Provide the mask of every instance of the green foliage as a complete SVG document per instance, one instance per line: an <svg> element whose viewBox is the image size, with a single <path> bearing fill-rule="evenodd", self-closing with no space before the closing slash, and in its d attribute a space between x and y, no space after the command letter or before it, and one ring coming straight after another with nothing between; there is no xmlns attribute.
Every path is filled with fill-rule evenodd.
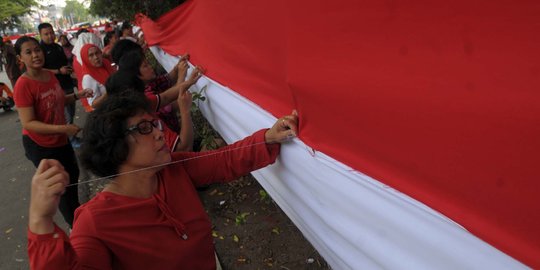
<svg viewBox="0 0 540 270"><path fill-rule="evenodd" d="M74 23L83 22L88 20L90 16L90 14L87 8L85 8L82 4L77 1L73 0L66 0L66 5L63 11L63 16L66 18L70 17L72 18Z"/></svg>
<svg viewBox="0 0 540 270"><path fill-rule="evenodd" d="M269 204L272 202L272 198L270 196L264 189L260 189L259 192L259 199L262 203Z"/></svg>
<svg viewBox="0 0 540 270"><path fill-rule="evenodd" d="M21 30L22 28L22 31L27 33L36 31L36 30L32 24L26 21L19 23Z"/></svg>
<svg viewBox="0 0 540 270"><path fill-rule="evenodd" d="M206 85L202 87L201 90L193 92L192 95L192 111L198 109L200 102L204 102L206 99L205 95L204 97L204 92L205 92L207 87Z"/></svg>
<svg viewBox="0 0 540 270"><path fill-rule="evenodd" d="M146 50L145 53L145 57L147 61L153 68L156 73L160 75L163 74L168 73L158 61L155 57L151 50Z"/></svg>
<svg viewBox="0 0 540 270"><path fill-rule="evenodd" d="M141 0L132 1L128 0L92 0L90 6L90 13L104 17L132 20L136 14L141 13L145 14L151 18L156 19L168 11L174 8L185 1L183 0L165 0L161 1Z"/></svg>
<svg viewBox="0 0 540 270"><path fill-rule="evenodd" d="M201 145L200 145L202 149L210 150L219 148L218 139L220 139L219 135L206 120L202 114L199 108L200 103L206 101L204 94L207 88L206 84L198 91L192 92L192 104L191 111L193 116L194 122L195 130L197 137L201 138Z"/></svg>
<svg viewBox="0 0 540 270"><path fill-rule="evenodd" d="M23 15L30 12L30 7L35 6L37 6L37 3L33 0L19 0L15 1L9 0L0 0L0 21L3 21L12 17L15 17Z"/></svg>
<svg viewBox="0 0 540 270"><path fill-rule="evenodd" d="M245 213L238 214L235 219L235 221L236 225L240 225L245 224L247 220L247 216L251 214L247 212L243 212Z"/></svg>
<svg viewBox="0 0 540 270"><path fill-rule="evenodd" d="M20 24L18 17L31 12L30 7L38 5L34 0L19 0L15 1L7 0L0 0L0 29L5 32L8 28L11 28Z"/></svg>

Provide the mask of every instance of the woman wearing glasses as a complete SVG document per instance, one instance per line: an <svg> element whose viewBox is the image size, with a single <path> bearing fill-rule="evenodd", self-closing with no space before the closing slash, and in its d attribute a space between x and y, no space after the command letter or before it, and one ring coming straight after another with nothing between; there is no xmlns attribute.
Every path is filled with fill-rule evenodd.
<svg viewBox="0 0 540 270"><path fill-rule="evenodd" d="M29 240L28 248L32 269L216 269L211 232L211 225L195 190L197 186L218 182L226 182L273 163L279 153L280 142L297 134L297 113L283 117L269 129L259 131L240 141L216 151L200 153L190 152L170 153L164 141L161 121L154 116L143 94L132 92L110 97L88 117L84 132L85 143L82 149L82 164L99 176L113 176L110 182L101 193L77 210L75 224L69 238L53 222L59 197L68 182L68 177L60 164L54 160L43 160L33 177L28 236Z"/></svg>

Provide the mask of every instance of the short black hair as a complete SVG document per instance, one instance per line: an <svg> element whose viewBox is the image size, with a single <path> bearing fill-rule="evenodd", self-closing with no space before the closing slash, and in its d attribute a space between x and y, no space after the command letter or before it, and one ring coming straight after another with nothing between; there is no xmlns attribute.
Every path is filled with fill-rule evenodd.
<svg viewBox="0 0 540 270"><path fill-rule="evenodd" d="M112 31L107 31L103 40L104 46L107 46L110 42L113 37L116 36L116 32L114 30Z"/></svg>
<svg viewBox="0 0 540 270"><path fill-rule="evenodd" d="M126 53L122 56L118 64L119 71L120 70L122 70L130 72L137 75L141 75L140 72L140 68L144 61L145 61L145 57L141 52L134 50Z"/></svg>
<svg viewBox="0 0 540 270"><path fill-rule="evenodd" d="M14 48L17 56L21 54L21 49L23 44L27 42L32 41L36 43L36 44L40 44L39 43L35 38L27 36L24 36L20 38L16 41Z"/></svg>
<svg viewBox="0 0 540 270"><path fill-rule="evenodd" d="M120 70L109 76L105 84L108 96L119 95L126 91L133 91L141 93L144 93L145 85L143 81L138 77L136 73L124 70Z"/></svg>
<svg viewBox="0 0 540 270"><path fill-rule="evenodd" d="M118 174L119 167L125 162L129 153L129 146L126 140L128 119L141 113L151 113L150 106L148 101L143 93L132 91L126 91L121 94L108 96L107 99L88 115L85 126L83 130L83 142L81 148L80 158L83 167L100 177L104 177Z"/></svg>
<svg viewBox="0 0 540 270"><path fill-rule="evenodd" d="M38 32L41 33L41 30L46 28L50 28L53 29L53 26L49 23L42 23L38 25Z"/></svg>
<svg viewBox="0 0 540 270"><path fill-rule="evenodd" d="M132 27L131 23L127 20L123 22L121 27L121 31L122 31L132 28Z"/></svg>
<svg viewBox="0 0 540 270"><path fill-rule="evenodd" d="M122 39L117 42L114 46L111 51L111 57L113 62L117 64L119 63L122 56L127 53L131 51L138 51L142 54L143 54L143 50L141 46L138 44L130 40L126 39Z"/></svg>

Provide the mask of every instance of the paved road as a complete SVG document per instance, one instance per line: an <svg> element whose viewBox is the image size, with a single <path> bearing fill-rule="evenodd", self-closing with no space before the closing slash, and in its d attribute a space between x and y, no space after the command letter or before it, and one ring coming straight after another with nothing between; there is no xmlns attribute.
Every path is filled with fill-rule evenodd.
<svg viewBox="0 0 540 270"><path fill-rule="evenodd" d="M28 259L26 250L27 246L26 234L28 217L30 181L35 169L32 163L26 159L22 145L21 138L21 126L18 120L18 115L16 111L10 112L5 112L0 108L0 166L2 173L0 179L0 270L23 269L29 269ZM77 115L82 117L75 120L77 124L82 124L84 113L78 105L77 111ZM5 72L0 72L0 81L10 85ZM61 227L66 228L67 226L63 221L60 215L56 215L56 221ZM82 175L80 179L84 179Z"/></svg>

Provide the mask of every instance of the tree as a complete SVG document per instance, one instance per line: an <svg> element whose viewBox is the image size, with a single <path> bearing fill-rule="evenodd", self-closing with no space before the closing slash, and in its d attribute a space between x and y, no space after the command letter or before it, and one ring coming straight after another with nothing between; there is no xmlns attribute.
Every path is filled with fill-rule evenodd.
<svg viewBox="0 0 540 270"><path fill-rule="evenodd" d="M71 18L73 21L73 23L76 23L88 20L89 16L90 16L89 12L82 4L77 1L73 0L67 0L66 5L63 11L63 16L66 18Z"/></svg>
<svg viewBox="0 0 540 270"><path fill-rule="evenodd" d="M133 20L134 16L139 13L145 14L153 19L157 18L163 14L184 2L184 0L165 0L161 1L151 0L139 0L135 1L125 0L92 0L90 6L90 13L104 17L115 18L119 18L127 20Z"/></svg>
<svg viewBox="0 0 540 270"><path fill-rule="evenodd" d="M14 0L16 1L8 0L0 0L0 28L5 36L5 31L10 28L11 28L20 23L18 17L31 12L30 7L38 5L34 0Z"/></svg>

